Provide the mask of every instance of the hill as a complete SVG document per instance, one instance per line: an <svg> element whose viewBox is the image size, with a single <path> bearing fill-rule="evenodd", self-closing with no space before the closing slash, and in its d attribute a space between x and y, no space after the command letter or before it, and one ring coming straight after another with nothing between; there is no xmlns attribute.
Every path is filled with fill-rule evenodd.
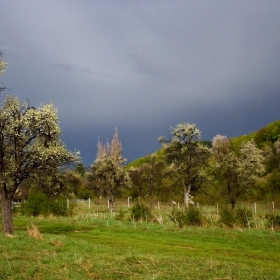
<svg viewBox="0 0 280 280"><path fill-rule="evenodd" d="M231 142L234 147L238 147L241 143L245 141L245 142L249 141L253 139L256 143L258 147L262 149L266 146L270 146L274 143L279 139L280 139L280 120L278 120L271 123L270 123L256 131L236 137L229 138ZM159 150L152 154L139 158L134 161L127 164L126 169L135 168L151 162L153 154L154 156L155 154L157 159L161 160L163 156L162 149L159 149ZM211 146L211 141L202 141L202 143L208 146Z"/></svg>

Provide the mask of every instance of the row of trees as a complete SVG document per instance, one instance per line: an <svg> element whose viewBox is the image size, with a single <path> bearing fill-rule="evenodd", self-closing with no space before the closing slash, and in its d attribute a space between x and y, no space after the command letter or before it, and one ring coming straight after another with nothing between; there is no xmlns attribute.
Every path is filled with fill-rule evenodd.
<svg viewBox="0 0 280 280"><path fill-rule="evenodd" d="M171 134L171 138L159 137L159 140L163 145L161 150L152 156L146 158L146 162L142 163L136 161L128 166L128 170L133 173L132 179L134 187L145 184L145 176L141 175L137 177L136 174L147 173L146 170L150 167L155 166L155 161L160 168L155 176L158 178L156 182L153 182L155 191L159 196L163 189L165 194L172 193L174 199L174 192L178 194L181 192L184 198L184 203L187 208L192 200L192 196L197 195L211 202L211 198L215 198L216 201L221 199L235 207L238 199L257 183L261 175L265 174L265 159L263 151L257 147L253 140L241 142L238 146L233 144L227 137L218 135L210 142L203 143L200 139L201 134L198 128L194 124L184 123L170 129Z"/></svg>
<svg viewBox="0 0 280 280"><path fill-rule="evenodd" d="M265 154L263 150L259 148L254 140L250 139L246 141L233 141L224 136L217 135L211 142L201 142L201 133L195 124L184 123L170 129L171 138L159 137L158 141L162 144L162 148L154 154L137 160L134 162L124 166L125 161L122 155L122 150L116 129L112 142L104 145L99 141L97 159L83 177L80 189L76 189L76 194L79 195L79 190L83 190L82 194L84 198L97 193L108 198L113 211L113 200L115 196L120 195L130 196L134 198L141 197L148 198L151 208L155 199L169 201L183 197L185 207L189 207L193 196L210 202L223 200L234 208L239 199L244 198L260 185L267 181L263 175L267 176L266 165L273 158L277 163L277 155L279 151L279 140L271 144L270 153ZM280 162L278 157L278 165Z"/></svg>
<svg viewBox="0 0 280 280"><path fill-rule="evenodd" d="M125 166L126 161L122 154L122 146L116 128L112 141L104 144L99 140L97 144L98 152L95 161L87 172L81 164L78 152L74 153L68 151L60 139L60 130L57 110L52 103L43 105L38 108L31 107L29 102L21 103L17 97L11 96L4 96L0 111L0 195L2 214L2 229L5 234L14 234L14 228L12 218L12 199L17 198L27 198L30 187L43 193L48 198L58 197L62 194L72 194L86 198L93 195L100 195L108 198L111 211L113 211L115 197L121 195L135 197L149 197L149 204L152 209L154 198L170 201L183 196L185 207L192 203L192 196L205 196L210 201L210 197L222 198L234 208L238 200L243 197L258 186L264 190L269 185L275 192L279 191L280 165L280 126L273 127L273 131L264 129L255 135L238 139L228 139L224 136L217 135L212 142L202 142L200 130L194 124L184 123L170 129L171 138L159 137L162 148L154 154L138 160ZM0 60L0 75L6 70L7 64ZM259 177L263 176L260 182Z"/></svg>

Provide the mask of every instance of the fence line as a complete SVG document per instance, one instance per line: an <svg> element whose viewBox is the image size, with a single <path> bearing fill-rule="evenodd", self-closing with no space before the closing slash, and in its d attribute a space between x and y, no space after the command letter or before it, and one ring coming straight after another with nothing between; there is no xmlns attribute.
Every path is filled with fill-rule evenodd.
<svg viewBox="0 0 280 280"><path fill-rule="evenodd" d="M270 212L276 213L280 213L280 203L276 203L273 201L269 202L241 202L237 203L236 208L241 208L239 207L245 208L252 211L253 214L257 215L261 215ZM93 211L100 208L103 208L103 211L108 210L109 205L107 198L98 198L94 199L83 200L79 199L75 200L75 202L81 205L85 204L83 208L87 208ZM130 196L126 199L114 199L114 210L117 211L120 209L131 209L140 199L132 199ZM212 213L215 214L219 213L220 209L226 205L221 203L211 204L205 204L196 202L194 206L202 212ZM153 209L158 209L165 210L173 208L184 209L182 202L171 201L169 202L163 202L157 201L154 205ZM142 199L141 202L149 207L149 201ZM88 207L85 206L88 205Z"/></svg>

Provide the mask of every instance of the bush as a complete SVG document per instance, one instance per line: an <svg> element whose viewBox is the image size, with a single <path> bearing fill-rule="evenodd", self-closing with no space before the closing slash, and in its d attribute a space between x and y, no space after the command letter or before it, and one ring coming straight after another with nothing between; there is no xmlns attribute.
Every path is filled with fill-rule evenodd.
<svg viewBox="0 0 280 280"><path fill-rule="evenodd" d="M220 208L219 213L220 217L219 219L219 223L231 228L233 227L236 221L236 220L233 209L232 209L227 206L224 206Z"/></svg>
<svg viewBox="0 0 280 280"><path fill-rule="evenodd" d="M236 211L235 217L237 224L238 224L242 227L249 227L249 229L251 225L250 220L252 219L253 215L252 211L248 209L244 208L237 208Z"/></svg>
<svg viewBox="0 0 280 280"><path fill-rule="evenodd" d="M49 198L43 193L42 192L35 189L31 189L29 196L26 202L22 203L21 208L22 215L23 214L29 216L36 216L40 215L47 216L53 214L51 215L60 216L67 216L72 214L73 207L72 203L70 208L67 204L67 198L62 196L57 198Z"/></svg>
<svg viewBox="0 0 280 280"><path fill-rule="evenodd" d="M93 197L93 192L89 190L86 186L81 186L83 187L80 187L77 194L77 198L86 200L90 198L92 199Z"/></svg>
<svg viewBox="0 0 280 280"><path fill-rule="evenodd" d="M280 215L270 214L268 214L264 217L268 220L267 223L267 227L272 227L270 228L278 227L276 228L280 227Z"/></svg>
<svg viewBox="0 0 280 280"><path fill-rule="evenodd" d="M116 214L115 219L117 220L121 220L119 221L125 220L125 213L123 209L120 209L118 213Z"/></svg>
<svg viewBox="0 0 280 280"><path fill-rule="evenodd" d="M173 221L179 225L179 227L195 225L201 225L202 223L202 218L199 210L194 207L190 207L189 209L181 211L179 210L173 210L170 216Z"/></svg>
<svg viewBox="0 0 280 280"><path fill-rule="evenodd" d="M48 209L48 205L46 195L40 192L38 192L34 189L32 189L26 202L22 203L21 206L21 210L24 215L31 216L37 216L41 214L45 216L47 215Z"/></svg>
<svg viewBox="0 0 280 280"><path fill-rule="evenodd" d="M222 206L219 212L220 217L218 223L226 226L231 228L235 226L236 225L238 225L242 227L249 227L250 229L251 224L251 220L253 216L253 215L252 211L243 207L237 208L238 209L233 209L227 206Z"/></svg>
<svg viewBox="0 0 280 280"><path fill-rule="evenodd" d="M142 204L141 204L138 202L132 207L130 217L131 215L131 219L138 221L142 219L146 220L146 221L150 219L152 217L150 209Z"/></svg>

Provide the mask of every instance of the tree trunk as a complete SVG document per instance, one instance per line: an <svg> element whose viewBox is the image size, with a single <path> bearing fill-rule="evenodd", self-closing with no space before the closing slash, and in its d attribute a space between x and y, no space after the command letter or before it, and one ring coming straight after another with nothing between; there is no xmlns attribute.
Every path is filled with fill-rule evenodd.
<svg viewBox="0 0 280 280"><path fill-rule="evenodd" d="M184 184L184 200L185 208L189 208L189 198L191 187L189 184L188 189Z"/></svg>
<svg viewBox="0 0 280 280"><path fill-rule="evenodd" d="M110 197L109 200L109 208L111 213L112 213L114 209L112 208L114 208L114 204L113 197Z"/></svg>
<svg viewBox="0 0 280 280"><path fill-rule="evenodd" d="M150 202L149 202L151 210L153 207L153 196L152 187L150 184L149 193Z"/></svg>
<svg viewBox="0 0 280 280"><path fill-rule="evenodd" d="M6 192L1 192L1 198L2 216L2 230L5 235L13 235L14 233L14 228L12 214L12 200L9 196L4 193Z"/></svg>
<svg viewBox="0 0 280 280"><path fill-rule="evenodd" d="M236 201L233 197L232 199L230 199L231 208L234 209L236 208Z"/></svg>

